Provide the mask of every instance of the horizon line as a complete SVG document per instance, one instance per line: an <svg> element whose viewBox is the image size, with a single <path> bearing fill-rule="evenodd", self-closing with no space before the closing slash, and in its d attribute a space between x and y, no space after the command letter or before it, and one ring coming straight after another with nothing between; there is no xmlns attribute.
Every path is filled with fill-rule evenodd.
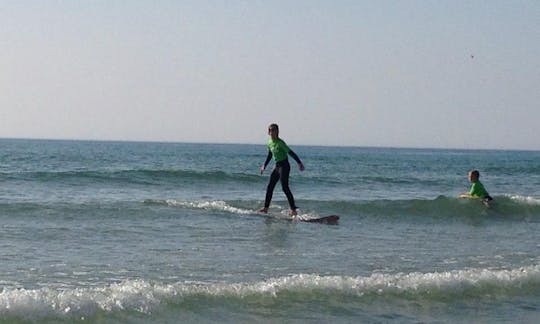
<svg viewBox="0 0 540 324"><path fill-rule="evenodd" d="M127 143L144 143L167 144L191 144L214 145L256 145L265 146L265 143L235 142L223 142L201 141L187 141L163 140L140 140L110 139L91 139L57 138L43 138L21 137L0 137L0 140L16 140L39 141L55 141L80 142ZM330 145L326 144L290 144L295 146L318 147L331 147L354 148L383 149L399 149L422 150L431 150L482 151L513 151L536 152L540 151L540 149L508 148L470 148L448 147L396 146L372 145L342 145L334 144Z"/></svg>

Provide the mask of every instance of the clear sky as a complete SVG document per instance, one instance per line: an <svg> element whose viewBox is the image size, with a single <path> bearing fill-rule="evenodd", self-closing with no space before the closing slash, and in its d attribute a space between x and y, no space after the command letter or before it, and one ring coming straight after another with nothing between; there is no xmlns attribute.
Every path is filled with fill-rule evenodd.
<svg viewBox="0 0 540 324"><path fill-rule="evenodd" d="M4 0L0 7L0 137L239 143L265 143L267 125L272 122L280 124L281 136L290 144L411 147L540 149L540 1L499 0L482 1L406 1L318 0L269 1L118 1L114 0L46 1Z"/></svg>

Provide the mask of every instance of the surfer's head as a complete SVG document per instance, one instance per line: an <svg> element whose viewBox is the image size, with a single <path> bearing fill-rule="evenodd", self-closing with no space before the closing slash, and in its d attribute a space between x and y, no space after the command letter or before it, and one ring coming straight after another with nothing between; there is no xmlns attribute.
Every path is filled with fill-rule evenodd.
<svg viewBox="0 0 540 324"><path fill-rule="evenodd" d="M469 172L468 177L470 182L475 182L479 180L480 174L478 170L473 170Z"/></svg>
<svg viewBox="0 0 540 324"><path fill-rule="evenodd" d="M270 124L268 128L268 134L273 138L277 138L279 134L279 128L277 124L273 123L274 124Z"/></svg>

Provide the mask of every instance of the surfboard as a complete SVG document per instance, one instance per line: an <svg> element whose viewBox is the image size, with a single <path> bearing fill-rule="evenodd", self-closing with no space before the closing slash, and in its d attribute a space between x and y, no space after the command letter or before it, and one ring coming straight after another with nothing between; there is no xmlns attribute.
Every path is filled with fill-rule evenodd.
<svg viewBox="0 0 540 324"><path fill-rule="evenodd" d="M295 220L312 223L333 224L331 225L337 224L339 220L339 216L337 215L330 215L321 217L314 218L297 216L292 219Z"/></svg>
<svg viewBox="0 0 540 324"><path fill-rule="evenodd" d="M324 216L312 216L308 214L303 214L301 213L297 215L293 216L287 215L284 211L280 212L270 211L265 213L258 211L256 213L260 215L263 215L270 218L289 221L294 222L305 222L312 223L329 224L333 225L338 224L340 217L336 214Z"/></svg>
<svg viewBox="0 0 540 324"><path fill-rule="evenodd" d="M489 195L488 198L473 197L467 194L460 194L458 197L458 198L463 199L475 200L479 201L484 205L489 208L490 208L493 201L493 197L492 199Z"/></svg>

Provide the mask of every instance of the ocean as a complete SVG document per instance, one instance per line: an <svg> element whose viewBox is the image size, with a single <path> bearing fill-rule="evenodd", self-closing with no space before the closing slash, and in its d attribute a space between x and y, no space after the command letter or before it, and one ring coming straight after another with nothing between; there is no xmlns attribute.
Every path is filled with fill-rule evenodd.
<svg viewBox="0 0 540 324"><path fill-rule="evenodd" d="M305 163L306 170L300 173L293 160L290 184L303 218L336 214L341 217L338 225L330 225L288 220L287 201L278 184L268 216L255 212L262 207L270 169L262 177L258 171L267 154L265 145L197 144L29 140L1 139L0 150L0 323L182 323L255 323L538 323L540 319L540 152L299 146L290 145ZM476 200L457 199L457 194L469 190L467 171L478 168L484 186L495 199L489 208Z"/></svg>

